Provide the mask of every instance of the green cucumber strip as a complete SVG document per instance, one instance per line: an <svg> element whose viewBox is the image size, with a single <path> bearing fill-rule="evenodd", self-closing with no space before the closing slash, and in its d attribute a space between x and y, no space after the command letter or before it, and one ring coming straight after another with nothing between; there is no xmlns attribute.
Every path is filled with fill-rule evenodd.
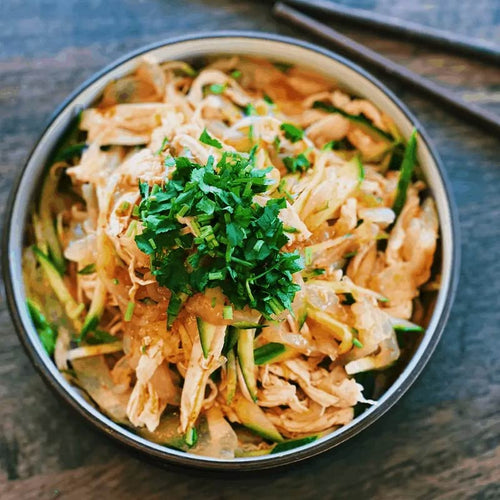
<svg viewBox="0 0 500 500"><path fill-rule="evenodd" d="M203 353L205 358L207 358L209 353L210 347L216 332L217 326L209 323L205 321L200 318L197 318L197 324Z"/></svg>
<svg viewBox="0 0 500 500"><path fill-rule="evenodd" d="M233 408L243 426L244 426L256 434L268 440L280 443L283 442L283 438L272 422L268 418L262 409L256 404L246 399L241 395L237 395L233 401Z"/></svg>
<svg viewBox="0 0 500 500"><path fill-rule="evenodd" d="M81 312L82 312L83 304L77 304L65 284L58 270L50 259L40 249L33 245L33 250L37 259L41 266L55 294L62 304L64 304L66 313L75 323L79 323L77 319Z"/></svg>
<svg viewBox="0 0 500 500"><path fill-rule="evenodd" d="M274 446L270 453L270 454L274 454L290 450L307 444L315 441L319 437L315 435L313 436L309 436L293 440L288 440L278 444Z"/></svg>
<svg viewBox="0 0 500 500"><path fill-rule="evenodd" d="M57 338L57 330L53 328L51 324L47 321L45 317L35 304L28 298L26 302L31 318L38 333L43 346L46 351L50 356L53 355Z"/></svg>
<svg viewBox="0 0 500 500"><path fill-rule="evenodd" d="M54 178L50 175L46 175L43 183L38 210L39 219L37 223L39 224L41 229L40 233L43 237L45 241L37 242L41 245L47 244L49 251L48 253L53 263L59 274L63 275L66 268L66 264L62 249L55 229L54 220L50 208L50 203L56 193L57 184L59 177Z"/></svg>
<svg viewBox="0 0 500 500"><path fill-rule="evenodd" d="M268 325L262 325L258 323L254 323L250 322L240 321L241 322L236 322L232 323L232 326L239 329L243 329L262 328Z"/></svg>
<svg viewBox="0 0 500 500"><path fill-rule="evenodd" d="M348 113L341 109L330 104L327 104L320 101L315 101L313 104L313 109L320 109L332 113L337 113L349 120L352 123L356 125L369 135L378 140L383 140L387 142L392 142L394 139L390 133L384 131L377 127L368 119L361 115L353 115Z"/></svg>
<svg viewBox="0 0 500 500"><path fill-rule="evenodd" d="M188 448L183 436L179 431L179 415L164 413L160 420L159 426L154 431L150 431L145 427L132 429L142 437L160 445L167 446L172 448L186 451Z"/></svg>
<svg viewBox="0 0 500 500"><path fill-rule="evenodd" d="M192 447L197 443L198 439L198 435L197 431L195 427L192 427L187 430L185 435L184 438L185 443L191 448Z"/></svg>
<svg viewBox="0 0 500 500"><path fill-rule="evenodd" d="M233 326L229 326L225 337L224 345L222 351L222 355L227 355L230 350L235 346L238 340L238 329L234 328Z"/></svg>
<svg viewBox="0 0 500 500"><path fill-rule="evenodd" d="M229 406L231 404L236 392L237 384L237 380L236 357L234 351L234 349L230 349L227 354L226 377L226 401Z"/></svg>
<svg viewBox="0 0 500 500"><path fill-rule="evenodd" d="M413 129L404 153L400 173L395 200L393 206L393 210L397 216L399 215L405 205L408 188L411 182L412 175L416 162L417 136L417 130Z"/></svg>
<svg viewBox="0 0 500 500"><path fill-rule="evenodd" d="M254 350L254 359L255 365L262 365L268 363L286 351L286 346L280 343L271 342L260 347Z"/></svg>
<svg viewBox="0 0 500 500"><path fill-rule="evenodd" d="M99 279L95 288L90 307L82 328L80 334L78 341L80 342L85 339L88 333L97 329L104 309L106 297L106 288Z"/></svg>
<svg viewBox="0 0 500 500"><path fill-rule="evenodd" d="M80 157L87 146L87 144L83 142L68 146L62 149L57 152L54 158L54 162L67 161L71 159L76 156Z"/></svg>
<svg viewBox="0 0 500 500"><path fill-rule="evenodd" d="M239 363L245 383L250 395L255 402L257 399L257 384L255 376L255 366L253 345L255 333L255 330L239 330L239 334L237 347L238 359Z"/></svg>

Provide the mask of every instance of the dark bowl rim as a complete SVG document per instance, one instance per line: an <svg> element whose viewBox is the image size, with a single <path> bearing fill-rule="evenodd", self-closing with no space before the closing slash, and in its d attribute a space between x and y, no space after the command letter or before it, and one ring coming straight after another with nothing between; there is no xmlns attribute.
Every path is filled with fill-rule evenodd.
<svg viewBox="0 0 500 500"><path fill-rule="evenodd" d="M398 97L373 75L352 61L334 52L309 42L278 34L241 30L191 34L165 39L140 47L117 59L85 80L57 107L48 120L29 154L12 187L5 212L2 247L2 268L9 310L18 336L32 363L47 385L86 420L101 431L129 449L160 463L193 467L199 469L251 471L274 468L301 461L326 451L344 442L371 425L397 402L416 380L427 363L438 343L448 319L458 285L460 261L459 218L451 192L451 186L441 161L421 124ZM222 461L191 455L172 455L167 447L161 451L150 447L129 437L120 431L116 431L88 411L53 377L44 363L38 350L31 341L23 325L16 300L8 255L10 232L15 200L21 181L35 151L51 125L81 92L115 68L140 55L158 48L184 42L228 37L256 39L290 44L321 54L342 64L359 74L385 94L417 129L429 152L444 191L446 204L450 214L451 248L449 287L441 314L431 337L418 362L404 379L395 381L400 386L372 412L360 419L339 435L316 444L271 456L256 457L242 461Z"/></svg>

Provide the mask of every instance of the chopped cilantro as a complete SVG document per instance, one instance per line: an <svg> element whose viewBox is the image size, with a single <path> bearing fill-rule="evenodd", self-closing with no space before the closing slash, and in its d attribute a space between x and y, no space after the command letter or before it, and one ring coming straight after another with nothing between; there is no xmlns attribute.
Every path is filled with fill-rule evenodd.
<svg viewBox="0 0 500 500"><path fill-rule="evenodd" d="M199 138L200 142L201 142L210 146L212 146L218 149L222 149L222 145L221 142L211 136L208 132L206 128L205 128ZM177 166L177 161L176 164Z"/></svg>
<svg viewBox="0 0 500 500"><path fill-rule="evenodd" d="M233 79L237 79L241 77L242 74L241 71L236 69L237 70L233 70L230 75Z"/></svg>
<svg viewBox="0 0 500 500"><path fill-rule="evenodd" d="M274 67L283 73L288 73L288 72L292 67L293 69L293 64L280 62L274 62L273 65Z"/></svg>
<svg viewBox="0 0 500 500"><path fill-rule="evenodd" d="M288 172L293 173L299 172L302 173L306 171L311 167L311 163L303 153L301 153L295 157L287 157L283 158L283 162Z"/></svg>
<svg viewBox="0 0 500 500"><path fill-rule="evenodd" d="M264 93L263 99L267 104L272 105L274 104L274 102L269 95L265 94Z"/></svg>
<svg viewBox="0 0 500 500"><path fill-rule="evenodd" d="M209 87L209 91L214 94L221 94L225 91L226 87L226 85L224 84L211 84Z"/></svg>
<svg viewBox="0 0 500 500"><path fill-rule="evenodd" d="M172 293L167 312L170 327L185 299L196 292L202 292L208 288L220 287L233 306L238 310L248 306L258 310L267 318L290 308L295 294L300 287L293 283L292 275L303 268L299 253L280 252L288 240L278 214L286 205L285 198L272 198L263 207L253 201L254 196L265 191L270 181L266 176L270 169L255 169L255 148L247 155L225 151L216 165L212 156L205 165L198 164L185 157L176 158L176 168L169 182L162 186L156 185L152 188L146 183L140 183L139 187L142 199L140 209L143 231L135 240L139 249L150 256L152 272L160 285L169 288Z"/></svg>
<svg viewBox="0 0 500 500"><path fill-rule="evenodd" d="M289 123L282 123L280 127L280 128L284 133L285 137L293 143L295 143L302 139L304 134L303 130Z"/></svg>
<svg viewBox="0 0 500 500"><path fill-rule="evenodd" d="M243 109L244 114L247 116L252 116L257 115L257 112L255 107L252 103L248 103Z"/></svg>
<svg viewBox="0 0 500 500"><path fill-rule="evenodd" d="M174 167L175 165L175 161L173 157L169 155L170 156L166 156L164 162L164 166L167 168Z"/></svg>
<svg viewBox="0 0 500 500"><path fill-rule="evenodd" d="M92 264L89 264L80 270L79 270L77 274L82 275L87 275L94 274L96 271L96 267L95 263L90 263Z"/></svg>

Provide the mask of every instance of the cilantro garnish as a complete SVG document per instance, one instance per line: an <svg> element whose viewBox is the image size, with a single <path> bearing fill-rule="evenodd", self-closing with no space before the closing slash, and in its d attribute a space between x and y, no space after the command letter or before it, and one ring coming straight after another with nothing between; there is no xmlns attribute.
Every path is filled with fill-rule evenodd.
<svg viewBox="0 0 500 500"><path fill-rule="evenodd" d="M206 128L205 128L199 138L200 142L201 142L210 146L212 146L218 149L222 149L222 145L221 142L211 136L208 132Z"/></svg>
<svg viewBox="0 0 500 500"><path fill-rule="evenodd" d="M255 107L252 103L248 103L243 109L244 114L247 116L252 116L257 115L257 112Z"/></svg>
<svg viewBox="0 0 500 500"><path fill-rule="evenodd" d="M200 165L185 157L175 158L176 167L170 180L163 186L140 183L139 187L141 195L140 216L144 231L134 239L140 250L150 256L152 272L160 285L169 288L172 293L168 310L168 327L172 324L186 297L209 288L220 287L236 310L249 306L260 311L266 318L290 308L295 294L300 287L293 283L292 275L303 268L299 254L280 252L288 240L278 214L286 205L285 197L270 199L263 207L254 201L254 196L265 191L270 181L265 177L269 170L255 169L255 148L247 155L225 151L217 164L211 156L206 165Z"/></svg>
<svg viewBox="0 0 500 500"><path fill-rule="evenodd" d="M293 69L293 64L286 63L280 62L274 62L273 65L274 67L283 73L287 74L292 67Z"/></svg>
<svg viewBox="0 0 500 500"><path fill-rule="evenodd" d="M209 91L213 94L222 94L226 89L226 85L224 84L211 84L209 87Z"/></svg>
<svg viewBox="0 0 500 500"><path fill-rule="evenodd" d="M285 137L293 143L295 143L302 139L304 134L303 130L289 123L282 123L280 127L280 128L284 133Z"/></svg>
<svg viewBox="0 0 500 500"><path fill-rule="evenodd" d="M264 93L263 99L267 104L272 105L274 104L274 102L269 95L265 94Z"/></svg>
<svg viewBox="0 0 500 500"><path fill-rule="evenodd" d="M283 162L288 172L293 173L299 172L302 173L306 171L311 167L311 163L303 153L301 153L295 157L284 157Z"/></svg>

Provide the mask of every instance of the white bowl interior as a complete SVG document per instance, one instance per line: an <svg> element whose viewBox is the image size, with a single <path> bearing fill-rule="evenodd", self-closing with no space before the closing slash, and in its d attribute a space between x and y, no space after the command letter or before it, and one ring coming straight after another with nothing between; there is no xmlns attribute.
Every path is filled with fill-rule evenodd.
<svg viewBox="0 0 500 500"><path fill-rule="evenodd" d="M404 136L408 138L414 125L399 106L375 83L342 62L322 53L303 46L277 39L267 39L250 36L215 36L211 38L189 39L151 49L147 52L161 61L178 59L188 60L209 55L226 54L252 55L292 63L315 71L335 81L344 89L353 94L366 97L392 117ZM23 304L25 300L20 254L23 243L24 228L32 201L41 184L33 183L31 179L39 179L50 154L61 135L80 109L87 107L97 98L108 83L133 71L142 54L126 60L101 76L75 96L52 122L32 153L19 186L12 210L12 221L20 221L11 230L8 246L8 254L14 297L17 304ZM398 383L401 378L407 378L417 367L433 336L445 306L451 282L453 235L450 208L442 178L430 150L424 141L420 141L418 149L419 162L436 201L440 223L442 250L442 286L437 298L433 315L425 334L413 357L394 384L380 398L378 406L401 390ZM162 454L186 458L186 454L150 442L116 424L96 410L59 372L52 361L44 351L30 319L24 307L18 307L23 326L31 342L37 349L43 364L60 387L66 391L80 407L106 425L112 433L119 433L147 447L158 456ZM354 432L347 432L377 409L373 406L347 425L311 444L305 446L312 449L320 443L345 434L347 439ZM191 461L210 462L214 465L219 462L236 464L240 463L272 460L279 456L273 455L254 458L239 458L229 461L190 455ZM288 455L297 452L292 450L280 455Z"/></svg>

